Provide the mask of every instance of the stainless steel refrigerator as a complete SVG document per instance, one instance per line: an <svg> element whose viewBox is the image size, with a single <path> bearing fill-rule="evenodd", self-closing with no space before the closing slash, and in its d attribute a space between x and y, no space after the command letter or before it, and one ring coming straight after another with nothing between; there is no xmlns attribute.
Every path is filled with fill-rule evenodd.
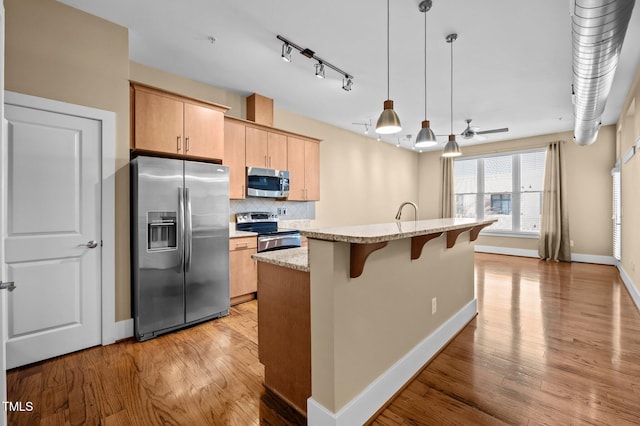
<svg viewBox="0 0 640 426"><path fill-rule="evenodd" d="M131 161L131 244L134 329L136 338L142 341L173 330L229 314L229 175L227 167L209 163L143 156L139 156Z"/></svg>

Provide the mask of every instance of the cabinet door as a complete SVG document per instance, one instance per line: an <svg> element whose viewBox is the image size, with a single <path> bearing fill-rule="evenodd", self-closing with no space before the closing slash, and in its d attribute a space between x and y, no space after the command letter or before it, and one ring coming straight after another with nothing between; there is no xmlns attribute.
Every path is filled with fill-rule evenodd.
<svg viewBox="0 0 640 426"><path fill-rule="evenodd" d="M305 148L304 152L305 160L304 162L305 166L305 199L317 201L320 199L320 160L319 143L311 141L305 141Z"/></svg>
<svg viewBox="0 0 640 426"><path fill-rule="evenodd" d="M184 152L183 127L183 103L174 99L157 94L136 90L134 96L135 109L134 140L134 148L175 154Z"/></svg>
<svg viewBox="0 0 640 426"><path fill-rule="evenodd" d="M267 131L247 126L245 135L246 137L246 167L251 167L268 168L268 151L267 153L268 140Z"/></svg>
<svg viewBox="0 0 640 426"><path fill-rule="evenodd" d="M223 164L229 166L230 181L229 194L231 199L245 199L245 188L246 176L245 161L245 125L227 120L224 123L224 159Z"/></svg>
<svg viewBox="0 0 640 426"><path fill-rule="evenodd" d="M188 103L184 103L184 144L185 148L184 153L188 155L220 160L224 158L224 116L222 112L214 109L199 105Z"/></svg>
<svg viewBox="0 0 640 426"><path fill-rule="evenodd" d="M288 170L287 151L287 136L280 134L268 132L268 168L280 170Z"/></svg>
<svg viewBox="0 0 640 426"><path fill-rule="evenodd" d="M252 293L257 292L257 262L251 256L256 253L256 248L251 249L244 249L232 251L230 253L230 298Z"/></svg>
<svg viewBox="0 0 640 426"><path fill-rule="evenodd" d="M290 189L288 199L294 201L301 200L305 200L305 141L304 140L292 137L288 137L287 144L288 165L290 176Z"/></svg>

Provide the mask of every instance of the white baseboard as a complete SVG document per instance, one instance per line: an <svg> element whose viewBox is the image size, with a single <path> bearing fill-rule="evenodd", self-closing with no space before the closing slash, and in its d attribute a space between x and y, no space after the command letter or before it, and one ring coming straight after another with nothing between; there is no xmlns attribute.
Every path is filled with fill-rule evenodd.
<svg viewBox="0 0 640 426"><path fill-rule="evenodd" d="M572 262L591 263L597 264L612 265L616 265L616 259L612 256L591 255L581 254L573 254L572 252L571 258Z"/></svg>
<svg viewBox="0 0 640 426"><path fill-rule="evenodd" d="M512 248L508 247L488 246L477 245L473 248L475 252L507 255L536 258L540 258L537 250ZM596 264L615 265L616 263L614 256L609 256L593 255L572 253L571 258L571 262L592 263Z"/></svg>
<svg viewBox="0 0 640 426"><path fill-rule="evenodd" d="M623 282L627 289L638 310L640 310L640 292L622 266L618 261L617 266L618 269Z"/></svg>
<svg viewBox="0 0 640 426"><path fill-rule="evenodd" d="M375 380L357 396L335 414L316 401L312 397L307 400L307 418L309 426L349 426L363 424L372 416L432 358L463 328L473 319L477 312L477 301L475 298L454 315Z"/></svg>
<svg viewBox="0 0 640 426"><path fill-rule="evenodd" d="M115 323L115 332L116 334L115 339L116 341L128 338L133 337L134 333L134 328L133 319L126 319L128 320L119 321Z"/></svg>

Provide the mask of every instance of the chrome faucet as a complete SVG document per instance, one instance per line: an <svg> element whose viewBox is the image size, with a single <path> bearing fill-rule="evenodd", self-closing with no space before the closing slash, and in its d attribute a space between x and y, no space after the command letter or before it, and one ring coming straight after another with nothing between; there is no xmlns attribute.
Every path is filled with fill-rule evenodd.
<svg viewBox="0 0 640 426"><path fill-rule="evenodd" d="M418 218L418 208L416 204L412 202L408 201L404 201L400 206L397 213L395 218L397 221L401 221L402 210L405 205L412 205L415 211L415 220L419 219Z"/></svg>

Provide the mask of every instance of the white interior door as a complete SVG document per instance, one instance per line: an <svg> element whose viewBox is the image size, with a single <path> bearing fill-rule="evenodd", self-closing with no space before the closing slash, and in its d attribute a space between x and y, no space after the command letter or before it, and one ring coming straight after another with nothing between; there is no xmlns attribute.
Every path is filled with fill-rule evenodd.
<svg viewBox="0 0 640 426"><path fill-rule="evenodd" d="M6 104L5 113L8 123L5 258L8 280L16 283L16 290L6 295L8 341L6 359L8 369L100 344L101 340L101 298L100 287L101 259L100 210L101 206L100 151L100 122L92 119Z"/></svg>

